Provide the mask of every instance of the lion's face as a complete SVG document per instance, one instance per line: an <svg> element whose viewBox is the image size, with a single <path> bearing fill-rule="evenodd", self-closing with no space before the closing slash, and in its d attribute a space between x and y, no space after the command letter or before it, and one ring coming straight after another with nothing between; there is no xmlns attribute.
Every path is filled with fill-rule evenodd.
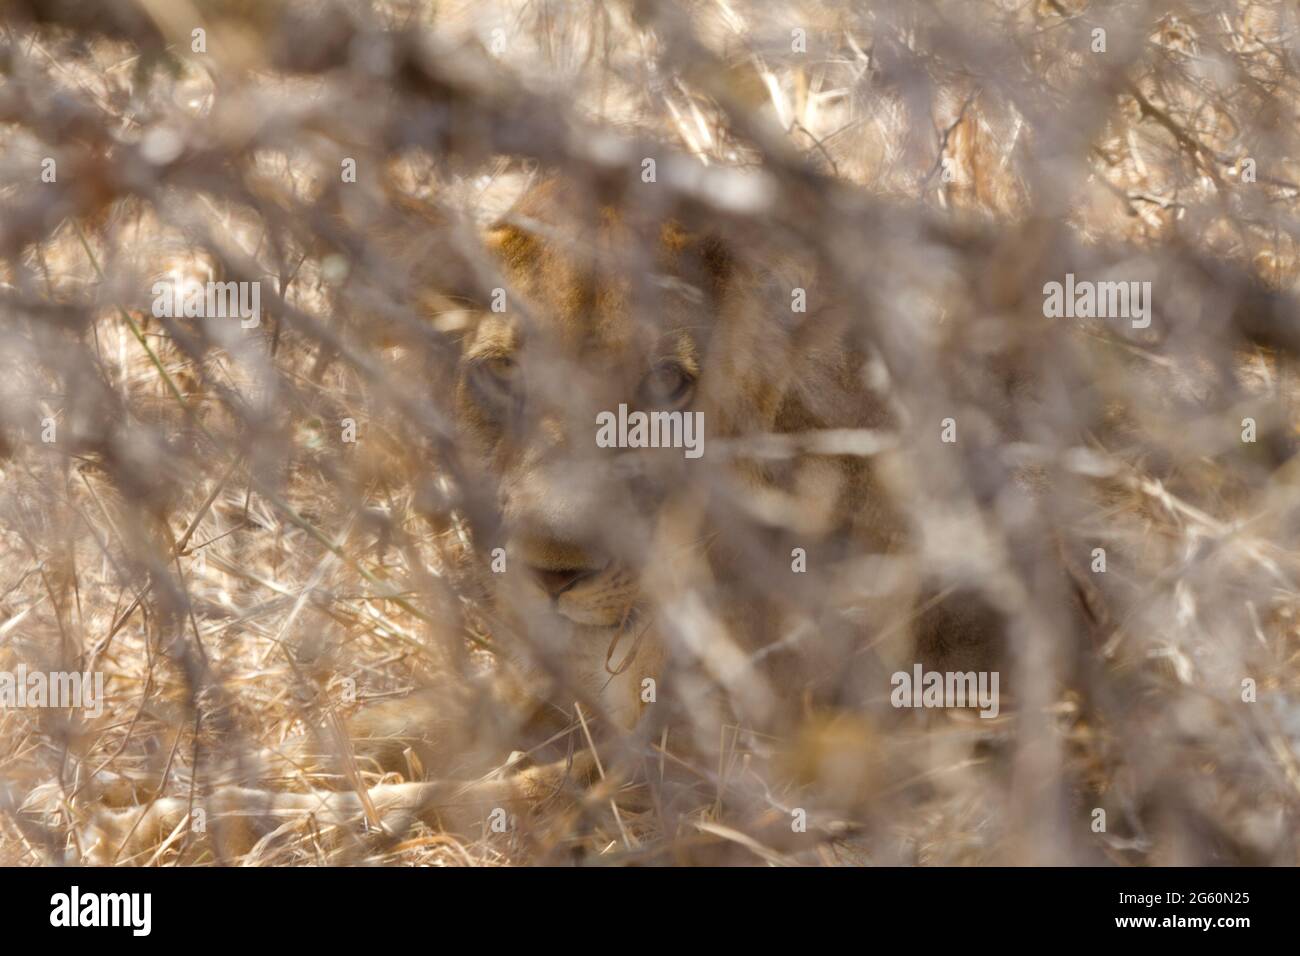
<svg viewBox="0 0 1300 956"><path fill-rule="evenodd" d="M626 453L596 445L598 415L619 409L694 412L700 385L697 344L685 330L668 326L653 336L611 315L603 322L543 325L524 333L518 321L492 316L482 322L463 358L458 398L496 489L504 544L511 564L526 570L530 584L563 616L576 623L599 627L618 627L636 604L636 554L653 516L669 491L668 477L685 465L681 450L666 449Z"/></svg>
<svg viewBox="0 0 1300 956"><path fill-rule="evenodd" d="M509 226L492 234L512 289L502 312L486 312L466 340L460 367L457 397L460 419L488 482L494 483L509 574L501 579L521 601L545 605L559 618L587 631L624 629L641 612L640 566L660 507L707 464L679 447L636 449L598 446L598 416L637 413L677 413L703 419L704 437L692 436L703 450L713 436L704 366L714 327L718 262L695 244L661 230L640 250L636 233L607 219L569 245ZM646 250L654 256L655 283L636 288L622 259Z"/></svg>
<svg viewBox="0 0 1300 956"><path fill-rule="evenodd" d="M544 193L538 205L524 205L517 224L497 229L489 236L510 287L496 311L484 311L464 340L457 385L458 421L478 472L480 500L491 491L498 521L497 540L478 542L482 554L502 546L507 561L489 576L499 605L535 646L555 652L593 690L610 684L610 660L625 660L632 643L642 651L623 682L648 672L645 656L663 645L658 627L684 608L701 608L695 588L736 639L760 643L783 634L780 616L768 611L791 591L791 548L815 548L824 561L835 556L831 541L851 526L883 529L861 459L804 456L774 461L730 455L754 435L825 428L877 427L884 418L879 404L864 399L852 353L836 336L834 317L826 310L802 323L791 311L791 290L809 283L777 257L730 252L719 242L656 220L633 224L597 212L576 228ZM600 416L631 419L637 413L695 416L704 434L698 457L685 447L604 447L598 440ZM604 698L620 710L636 695L614 686Z"/></svg>

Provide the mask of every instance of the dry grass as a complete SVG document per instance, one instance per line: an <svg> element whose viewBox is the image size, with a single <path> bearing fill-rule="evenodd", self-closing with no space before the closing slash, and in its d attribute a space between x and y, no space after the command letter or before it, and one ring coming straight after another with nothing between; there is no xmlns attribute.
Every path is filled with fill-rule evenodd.
<svg viewBox="0 0 1300 956"><path fill-rule="evenodd" d="M1282 2L1173 2L600 2L348 3L213 0L18 1L0 31L0 670L102 670L109 694L103 714L0 708L0 863L500 865L560 861L802 863L1300 863L1300 683L1296 356L1298 17ZM916 534L922 566L984 593L1007 615L1018 694L994 722L958 716L888 723L874 709L830 711L782 747L783 775L758 770L762 742L725 728L712 766L636 741L647 767L680 761L699 784L674 806L636 809L615 784L506 832L444 832L421 821L375 833L361 808L278 819L251 851L232 860L219 841L179 828L139 853L99 840L98 818L170 799L229 818L264 808L210 801L224 784L300 792L394 781L363 760L343 784L302 772L268 777L266 752L373 701L492 670L496 640L451 429L448 377L461 310L488 299L493 273L475 233L541 171L557 168L625 207L650 202L712 223L739 242L758 234L801 249L852 311L852 335L877 353L903 426L885 481ZM204 275L261 282L263 323L254 331L149 317L150 288L157 275ZM1041 284L1066 274L1154 281L1153 325L1044 319ZM810 807L810 840L788 840L791 807ZM657 191L636 191L642 156L659 157ZM958 452L934 439L948 416L962 427ZM604 747L575 721L572 747ZM207 51L192 53L190 29L203 24ZM341 182L341 158L356 159L357 182ZM1107 549L1106 574L1090 570L1094 547ZM342 420L354 420L361 441L340 441ZM1107 52L1090 52L1095 27L1106 28ZM1093 808L1107 810L1107 833L1092 831ZM57 181L41 181L43 158L56 159ZM1258 441L1242 442L1242 419L1257 422Z"/></svg>

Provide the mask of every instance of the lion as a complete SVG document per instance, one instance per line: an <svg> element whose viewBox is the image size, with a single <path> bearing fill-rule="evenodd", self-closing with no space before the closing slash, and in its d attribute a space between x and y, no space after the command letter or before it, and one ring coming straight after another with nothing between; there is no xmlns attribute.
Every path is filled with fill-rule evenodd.
<svg viewBox="0 0 1300 956"><path fill-rule="evenodd" d="M207 801L219 817L235 819L221 829L224 852L239 853L274 830L268 823L307 815L343 826L361 816L382 830L398 832L417 817L441 828L473 833L495 811L518 821L545 804L635 806L648 755L659 762L657 787L665 785L664 757L715 765L725 728L745 738L781 772L781 749L830 712L882 707L893 663L919 655L930 665L986 666L998 627L950 602L934 604L906 571L907 531L879 477L896 423L885 386L874 384L870 344L855 337L851 304L819 299L816 268L797 254L757 236L736 244L721 231L661 211L617 213L566 181L552 178L529 190L483 240L501 283L461 329L452 388L463 479L480 506L472 527L476 575L488 598L499 666L472 688L450 676L425 692L364 709L341 731L309 735L265 757L275 767L335 766L337 789L303 794L221 787ZM142 809L105 811L86 843L115 849L164 841L184 820L189 801L163 798ZM363 760L410 775L412 753L427 779L361 788L354 761ZM657 428L627 429L636 415Z"/></svg>

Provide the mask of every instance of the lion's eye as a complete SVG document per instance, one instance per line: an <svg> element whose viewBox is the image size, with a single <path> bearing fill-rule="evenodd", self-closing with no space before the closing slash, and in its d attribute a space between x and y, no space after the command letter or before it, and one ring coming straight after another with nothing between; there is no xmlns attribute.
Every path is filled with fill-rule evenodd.
<svg viewBox="0 0 1300 956"><path fill-rule="evenodd" d="M470 372L471 382L476 392L485 403L504 410L514 401L518 394L521 382L520 372L514 360L503 356L484 358L474 363Z"/></svg>
<svg viewBox="0 0 1300 956"><path fill-rule="evenodd" d="M694 380L680 365L674 362L664 362L652 369L642 381L639 391L639 397L642 404L649 406L674 406L684 403L693 390Z"/></svg>

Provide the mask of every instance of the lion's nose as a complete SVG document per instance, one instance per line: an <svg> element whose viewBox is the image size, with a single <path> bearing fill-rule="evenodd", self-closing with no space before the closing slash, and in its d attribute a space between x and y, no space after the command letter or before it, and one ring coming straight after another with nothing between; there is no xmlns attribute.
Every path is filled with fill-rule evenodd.
<svg viewBox="0 0 1300 956"><path fill-rule="evenodd" d="M591 568L574 568L552 569L530 566L528 570L546 593L553 599L558 597L584 580L594 576L599 573L599 569Z"/></svg>

